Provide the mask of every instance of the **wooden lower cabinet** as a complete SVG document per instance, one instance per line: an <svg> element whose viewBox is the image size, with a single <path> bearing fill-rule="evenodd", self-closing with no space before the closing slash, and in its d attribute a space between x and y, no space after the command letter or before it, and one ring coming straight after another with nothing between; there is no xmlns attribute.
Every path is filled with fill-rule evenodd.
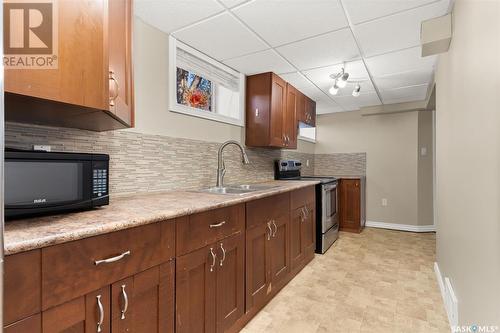
<svg viewBox="0 0 500 333"><path fill-rule="evenodd" d="M239 233L195 251L177 258L176 277L176 332L224 332L236 322L244 313L244 284L245 280L244 271L244 256L245 246L243 233Z"/></svg>
<svg viewBox="0 0 500 333"><path fill-rule="evenodd" d="M253 307L258 307L267 302L274 289L282 287L287 281L290 271L290 215L286 214L278 218L271 219L267 222L247 230L246 243L246 279L247 283L246 290L246 312L250 311Z"/></svg>
<svg viewBox="0 0 500 333"><path fill-rule="evenodd" d="M301 268L314 256L315 248L316 227L315 214L315 209L313 204L306 204L308 205L294 209L291 216L291 266L292 270Z"/></svg>
<svg viewBox="0 0 500 333"><path fill-rule="evenodd" d="M341 179L339 189L339 202L340 224L340 230L359 233L363 229L365 224L364 201L364 183L363 179Z"/></svg>
<svg viewBox="0 0 500 333"><path fill-rule="evenodd" d="M36 314L36 315L29 317L14 323L6 326L3 331L5 333L41 333L41 314Z"/></svg>
<svg viewBox="0 0 500 333"><path fill-rule="evenodd" d="M78 298L47 310L42 313L42 333L91 333L95 332L110 333L140 333L147 332L155 333L174 332L173 317L174 291L174 260L168 262L139 273Z"/></svg>
<svg viewBox="0 0 500 333"><path fill-rule="evenodd" d="M271 282L271 261L270 257L271 249L268 243L270 239L270 227L266 224L261 224L246 230L246 310L247 312L255 306L265 303Z"/></svg>

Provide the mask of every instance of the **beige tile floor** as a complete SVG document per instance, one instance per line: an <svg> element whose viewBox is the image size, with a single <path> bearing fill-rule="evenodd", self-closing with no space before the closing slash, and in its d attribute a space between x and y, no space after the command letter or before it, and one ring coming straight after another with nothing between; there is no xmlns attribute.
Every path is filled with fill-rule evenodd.
<svg viewBox="0 0 500 333"><path fill-rule="evenodd" d="M435 258L435 234L431 233L420 234L379 229L367 228L360 234L341 233L339 239L325 255L319 255L292 280L241 332L246 333L268 332L301 333L346 332L399 332L403 333L424 332L450 332L446 316L433 269Z"/></svg>

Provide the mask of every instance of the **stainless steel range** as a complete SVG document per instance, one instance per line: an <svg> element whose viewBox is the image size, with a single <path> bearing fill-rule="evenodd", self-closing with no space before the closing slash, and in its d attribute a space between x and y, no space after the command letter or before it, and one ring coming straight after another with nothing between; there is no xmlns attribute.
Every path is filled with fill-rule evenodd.
<svg viewBox="0 0 500 333"><path fill-rule="evenodd" d="M275 163L275 179L280 180L317 180L321 182L316 187L316 253L324 254L336 240L338 238L339 228L338 199L338 182L335 177L327 176L301 176L301 169L302 163L297 160L277 160Z"/></svg>

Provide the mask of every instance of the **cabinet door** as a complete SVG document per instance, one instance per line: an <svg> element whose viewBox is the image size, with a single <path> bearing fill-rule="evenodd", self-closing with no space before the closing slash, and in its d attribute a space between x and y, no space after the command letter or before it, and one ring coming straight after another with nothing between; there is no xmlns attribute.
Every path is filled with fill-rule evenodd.
<svg viewBox="0 0 500 333"><path fill-rule="evenodd" d="M316 231L316 214L315 209L313 204L308 204L306 207L306 213L305 218L302 223L302 228L303 242L304 250L303 250L305 258L310 258L314 256L315 249Z"/></svg>
<svg viewBox="0 0 500 333"><path fill-rule="evenodd" d="M316 102L307 97L305 97L305 122L309 125L313 127L315 126L316 120Z"/></svg>
<svg viewBox="0 0 500 333"><path fill-rule="evenodd" d="M110 333L110 287L108 286L68 302L45 311L42 314L42 333L92 333L97 332Z"/></svg>
<svg viewBox="0 0 500 333"><path fill-rule="evenodd" d="M108 30L109 66L109 110L129 125L133 125L133 90L131 50L132 18L132 7L131 0L114 0L108 2Z"/></svg>
<svg viewBox="0 0 500 333"><path fill-rule="evenodd" d="M269 141L270 141L270 146L279 147L283 147L285 144L284 136L285 132L283 117L286 111L286 82L276 75L272 73L271 78L272 81L271 86L271 103Z"/></svg>
<svg viewBox="0 0 500 333"><path fill-rule="evenodd" d="M173 332L174 294L174 261L152 268L131 277L112 284L111 302L112 310L112 329L113 333L139 333L143 332L160 333Z"/></svg>
<svg viewBox="0 0 500 333"><path fill-rule="evenodd" d="M245 280L245 242L244 233L230 237L218 242L217 279L217 294L216 298L217 320L217 332L223 332L229 329L244 313L244 296L245 290L244 286Z"/></svg>
<svg viewBox="0 0 500 333"><path fill-rule="evenodd" d="M271 240L269 243L271 248L270 252L271 260L271 279L273 288L283 282L290 270L290 250L289 246L290 232L290 224L289 219L291 215L287 214L271 221L272 227L272 233Z"/></svg>
<svg viewBox="0 0 500 333"><path fill-rule="evenodd" d="M353 231L359 231L360 227L360 183L359 179L342 179L340 182L340 217L340 228Z"/></svg>
<svg viewBox="0 0 500 333"><path fill-rule="evenodd" d="M40 313L35 315L16 322L5 327L3 331L5 333L41 333L41 317Z"/></svg>
<svg viewBox="0 0 500 333"><path fill-rule="evenodd" d="M35 97L104 110L108 108L107 97L107 61L104 56L105 52L104 47L105 27L104 14L106 10L104 0L90 0L86 1L57 1L58 15L58 69L5 69L5 91Z"/></svg>
<svg viewBox="0 0 500 333"><path fill-rule="evenodd" d="M246 235L246 313L253 307L264 303L270 290L271 271L270 264L270 247L268 244L271 238L271 228L265 223L264 223L247 230Z"/></svg>
<svg viewBox="0 0 500 333"><path fill-rule="evenodd" d="M291 214L290 226L291 240L291 268L293 269L297 267L302 263L304 256L304 236L302 224L304 219L304 211L302 206L293 210Z"/></svg>
<svg viewBox="0 0 500 333"><path fill-rule="evenodd" d="M216 279L217 249L214 245L210 246L211 245L177 258L176 271L176 333L189 332L199 332L210 333L216 331Z"/></svg>
<svg viewBox="0 0 500 333"><path fill-rule="evenodd" d="M297 117L298 95L298 91L291 85L287 83L287 89L286 112L284 113L285 135L285 144L287 148L296 149L297 147L297 124L298 126Z"/></svg>

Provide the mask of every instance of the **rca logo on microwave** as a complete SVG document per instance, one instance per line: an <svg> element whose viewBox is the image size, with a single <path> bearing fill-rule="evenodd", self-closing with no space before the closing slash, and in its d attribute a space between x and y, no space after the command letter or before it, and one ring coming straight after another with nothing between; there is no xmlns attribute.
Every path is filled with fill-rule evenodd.
<svg viewBox="0 0 500 333"><path fill-rule="evenodd" d="M4 30L4 57L3 62L6 69L56 69L58 65L58 45L57 0L4 0L3 14Z"/></svg>
<svg viewBox="0 0 500 333"><path fill-rule="evenodd" d="M45 203L48 201L44 198L39 198L41 199L35 199L34 198L33 203L37 204L35 203Z"/></svg>

